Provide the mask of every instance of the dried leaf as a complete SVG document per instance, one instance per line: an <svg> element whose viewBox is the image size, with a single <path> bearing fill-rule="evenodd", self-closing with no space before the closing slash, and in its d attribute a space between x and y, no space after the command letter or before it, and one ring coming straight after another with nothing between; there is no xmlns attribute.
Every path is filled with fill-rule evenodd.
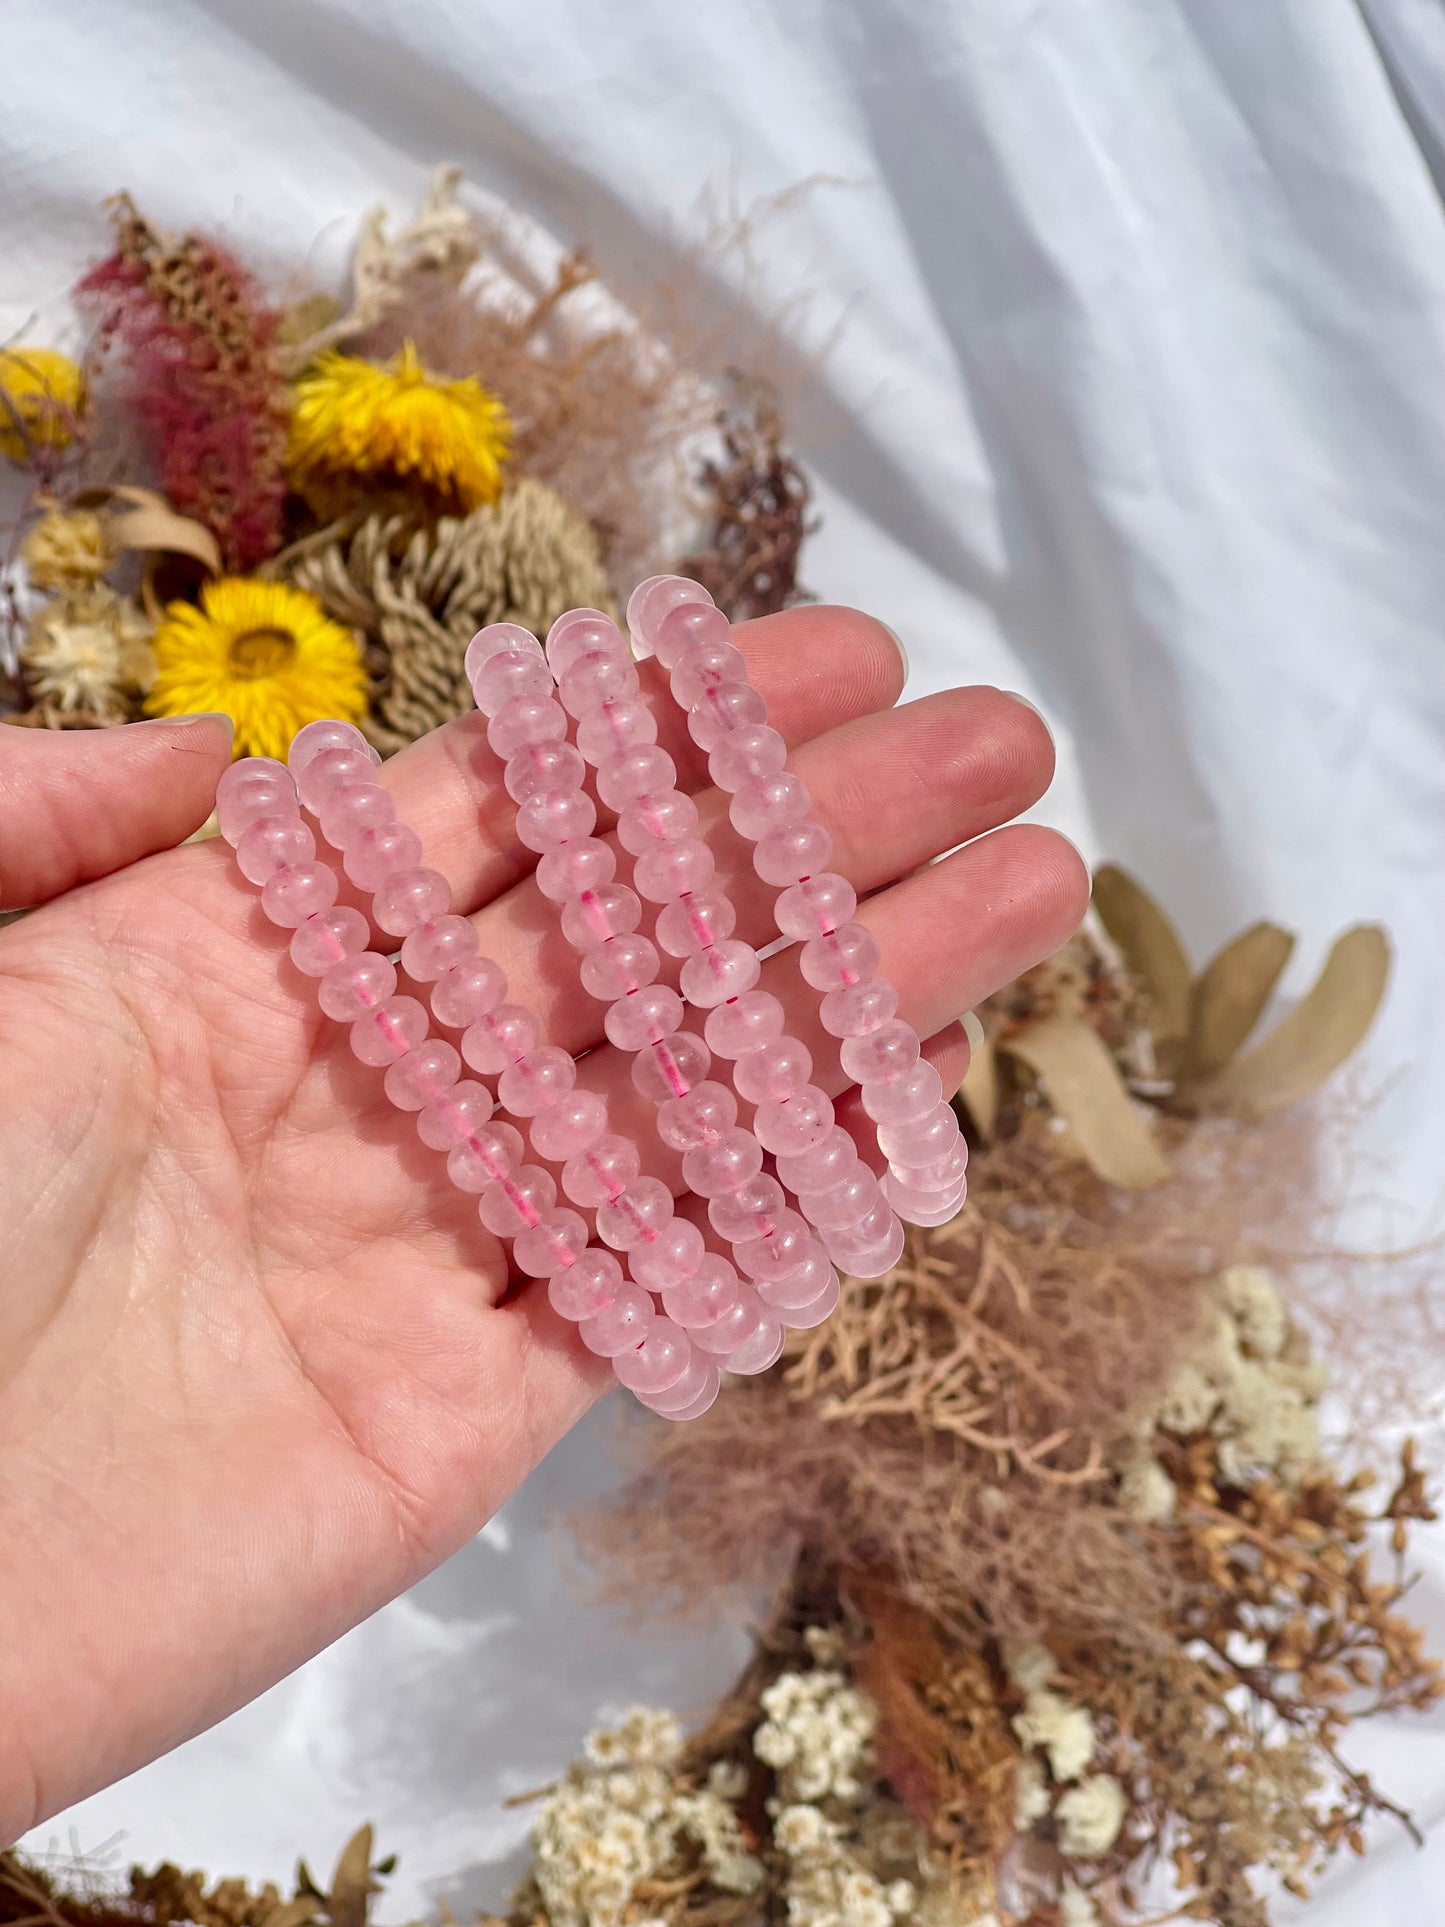
<svg viewBox="0 0 1445 1927"><path fill-rule="evenodd" d="M279 1904L274 1911L266 1916L265 1927L304 1927L318 1918L323 1903L315 1897L300 1895L293 1899Z"/></svg>
<svg viewBox="0 0 1445 1927"><path fill-rule="evenodd" d="M357 1830L343 1849L334 1871L327 1912L333 1927L365 1927L369 1898L378 1888L371 1876L371 1856L373 1844L373 1827L368 1823Z"/></svg>
<svg viewBox="0 0 1445 1927"><path fill-rule="evenodd" d="M1092 1169L1106 1181L1130 1189L1144 1189L1167 1180L1171 1172L1145 1120L1136 1109L1109 1052L1090 1024L1080 1019L1052 1016L1028 1025L999 1044L999 1048L1020 1058L1042 1082L1054 1108L1067 1122L1080 1151Z"/></svg>
<svg viewBox="0 0 1445 1927"><path fill-rule="evenodd" d="M1110 936L1119 947L1131 972L1142 981L1150 1000L1149 1027L1157 1047L1181 1041L1188 1033L1190 1017L1191 968L1178 936L1162 909L1134 879L1116 865L1104 865L1094 874L1093 905Z"/></svg>
<svg viewBox="0 0 1445 1927"><path fill-rule="evenodd" d="M1338 938L1314 987L1257 1047L1241 1055L1191 1095L1210 1108L1223 1109L1245 1118L1257 1118L1311 1094L1349 1057L1366 1036L1383 998L1390 965L1390 947L1384 931L1376 925L1355 926Z"/></svg>
<svg viewBox="0 0 1445 1927"><path fill-rule="evenodd" d="M214 534L200 522L177 513L159 492L127 484L82 490L74 497L74 506L101 510L106 516L108 534L119 548L133 552L185 554L214 574L220 574L223 560Z"/></svg>
<svg viewBox="0 0 1445 1927"><path fill-rule="evenodd" d="M999 1098L998 1063L993 1041L984 1038L972 1051L968 1068L958 1093L981 1139L991 1143L996 1131Z"/></svg>
<svg viewBox="0 0 1445 1927"><path fill-rule="evenodd" d="M1294 938L1281 927L1263 920L1247 929L1220 950L1192 986L1188 1043L1181 1073L1191 1079L1218 1073L1235 1056L1257 1023L1293 951Z"/></svg>

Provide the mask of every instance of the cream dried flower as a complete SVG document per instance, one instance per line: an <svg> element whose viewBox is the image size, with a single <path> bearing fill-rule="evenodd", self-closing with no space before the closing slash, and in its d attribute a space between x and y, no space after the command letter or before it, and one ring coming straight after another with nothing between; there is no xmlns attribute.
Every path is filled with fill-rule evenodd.
<svg viewBox="0 0 1445 1927"><path fill-rule="evenodd" d="M1021 1757L1017 1770L1014 1823L1018 1831L1027 1832L1050 1811L1051 1797L1042 1767L1033 1756L1026 1754Z"/></svg>
<svg viewBox="0 0 1445 1927"><path fill-rule="evenodd" d="M1127 1463L1120 1479L1120 1497L1127 1511L1140 1523L1146 1525L1160 1525L1168 1523L1173 1517L1177 1501L1177 1489L1162 1465L1152 1458L1140 1454Z"/></svg>
<svg viewBox="0 0 1445 1927"><path fill-rule="evenodd" d="M1276 1359L1284 1349L1289 1330L1289 1319L1283 1300L1269 1272L1258 1266L1239 1265L1225 1269L1220 1280L1220 1290L1224 1304L1235 1323L1244 1348L1257 1358L1268 1360Z"/></svg>
<svg viewBox="0 0 1445 1927"><path fill-rule="evenodd" d="M1096 1905L1088 1893L1074 1885L1066 1885L1060 1895L1059 1919L1061 1927L1098 1927L1099 1917Z"/></svg>
<svg viewBox="0 0 1445 1927"><path fill-rule="evenodd" d="M877 1720L876 1706L837 1672L824 1668L808 1673L784 1672L762 1695L762 1707L769 1717L753 1733L754 1754L778 1775L780 1797L786 1801L815 1801L830 1796L853 1803L861 1799L871 1762L871 1741Z"/></svg>
<svg viewBox="0 0 1445 1927"><path fill-rule="evenodd" d="M1064 1793L1058 1804L1059 1844L1064 1854L1071 1857L1092 1858L1106 1852L1118 1838L1126 1812L1126 1799L1120 1783L1110 1775L1096 1774L1087 1777Z"/></svg>
<svg viewBox="0 0 1445 1927"><path fill-rule="evenodd" d="M66 712L86 712L111 720L123 720L129 712L129 698L145 694L155 679L155 657L150 645L150 626L139 609L100 581L72 587L34 612L21 658L32 694Z"/></svg>
<svg viewBox="0 0 1445 1927"><path fill-rule="evenodd" d="M52 509L45 512L27 534L20 551L31 584L39 590L59 591L75 584L97 582L116 561L116 553L103 518L91 510Z"/></svg>
<svg viewBox="0 0 1445 1927"><path fill-rule="evenodd" d="M1057 1661L1052 1653L1041 1643L1033 1642L1021 1646L1004 1648L1003 1659L1006 1675L1012 1684L1026 1694L1045 1688L1058 1671Z"/></svg>
<svg viewBox="0 0 1445 1927"><path fill-rule="evenodd" d="M1063 1783L1077 1779L1094 1754L1096 1733L1088 1710L1071 1705L1052 1691L1040 1690L1027 1695L1024 1711L1014 1716L1012 1726L1024 1746L1046 1753L1055 1779Z"/></svg>

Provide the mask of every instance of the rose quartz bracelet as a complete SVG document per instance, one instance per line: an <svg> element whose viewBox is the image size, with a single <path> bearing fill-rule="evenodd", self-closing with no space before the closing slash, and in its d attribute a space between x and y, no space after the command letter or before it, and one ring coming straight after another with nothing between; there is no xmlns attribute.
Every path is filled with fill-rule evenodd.
<svg viewBox="0 0 1445 1927"><path fill-rule="evenodd" d="M605 615L562 617L547 644L566 705L581 717L579 744L597 765L599 790L617 795L619 839L636 854L634 881L640 893L659 903L657 942L682 961L680 987L689 1004L707 1011L706 1047L735 1062L736 1094L758 1106L752 1132L736 1126L736 1100L718 1083L706 1116L693 1113L683 1172L691 1188L708 1199L712 1228L734 1244L737 1261L785 1326L811 1327L829 1316L840 1294L836 1274L808 1224L839 1228L850 1220L842 1198L862 1194L853 1216L860 1219L878 1198L876 1179L857 1157L851 1139L834 1125L831 1100L808 1081L812 1062L803 1044L784 1034L784 1010L776 998L756 988L762 966L754 947L731 935L737 921L732 902L716 884L712 854L694 833L698 814L691 800L675 788L675 764L652 741L642 745L616 740L636 728L639 710L656 736L650 713L633 698L637 675L620 632ZM790 1166L819 1167L823 1157L850 1185L831 1201L842 1215L815 1214L805 1181L794 1212L778 1179L762 1172L764 1149L781 1153L780 1173L791 1185Z"/></svg>
<svg viewBox="0 0 1445 1927"><path fill-rule="evenodd" d="M628 626L669 675L674 696L687 712L690 734L706 754L714 784L731 794L730 818L736 831L754 845L754 868L762 880L782 886L775 913L781 934L801 941L798 963L804 978L823 994L819 1020L841 1040L841 1066L860 1085L863 1108L878 1126L878 1144L889 1165L880 1203L829 1241L830 1254L856 1276L890 1268L902 1251L902 1234L889 1206L916 1225L940 1224L955 1215L965 1196L966 1146L936 1070L922 1059L918 1034L897 1015L897 992L877 974L878 946L868 929L852 920L857 898L846 879L825 869L832 847L826 831L811 816L807 788L785 768L786 743L767 723L766 703L747 678L745 662L730 640L730 625L700 586L676 577L657 577L641 584L628 603Z"/></svg>
<svg viewBox="0 0 1445 1927"><path fill-rule="evenodd" d="M772 1342L757 1333L748 1342L770 1364L782 1348L782 1327L803 1328L822 1322L838 1301L838 1281L822 1250L809 1238L800 1249L780 1185L762 1175L763 1151L753 1133L737 1126L737 1100L724 1085L707 1079L710 1046L680 1029L683 1007L677 992L654 982L660 963L656 946L633 935L622 995L613 1003L606 1026L614 1044L635 1051L634 1082L659 1098L659 1128L666 1142L683 1153L683 1175L692 1192L709 1200L709 1221L753 1281L727 1316L738 1329L761 1321ZM635 857L632 903L640 915L639 894L662 905L656 920L656 941L676 956L701 948L688 930L704 929L710 895L679 887L711 873L711 852L690 833L698 819L692 800L676 790L673 762L656 746L652 713L636 699L638 677L619 629L599 611L575 611L557 620L546 648L565 706L578 720L578 746L596 770L599 793L619 810L618 839ZM683 966L683 991L698 1005L689 985L690 963ZM731 914L725 898L713 905L719 917Z"/></svg>
<svg viewBox="0 0 1445 1927"><path fill-rule="evenodd" d="M490 717L489 742L507 758L506 784L518 803L518 840L540 855L536 879L543 894L559 904L562 930L581 955L583 976L610 1007L603 1027L623 1049L650 1023L666 1035L670 1016L681 1017L681 1001L671 992L645 999L646 1012L631 1001L647 940L636 935L642 907L634 892L614 882L616 856L610 845L592 835L596 807L583 791L584 758L565 740L568 716L556 700L550 671L537 638L515 625L492 625L472 640L465 665L479 708ZM676 1217L671 1189L656 1178L638 1178L639 1150L623 1139L605 1139L579 1155L564 1174L564 1186L576 1172L570 1196L596 1205L599 1233L629 1254L634 1279L662 1296L665 1316L657 1324L704 1358L716 1357L734 1373L766 1370L782 1347L781 1329L764 1330L760 1315L738 1316L745 1300L734 1268L706 1249L698 1227ZM679 1038L669 1078L659 1064L633 1080L644 1094L664 1097L686 1087L677 1060L684 1042Z"/></svg>

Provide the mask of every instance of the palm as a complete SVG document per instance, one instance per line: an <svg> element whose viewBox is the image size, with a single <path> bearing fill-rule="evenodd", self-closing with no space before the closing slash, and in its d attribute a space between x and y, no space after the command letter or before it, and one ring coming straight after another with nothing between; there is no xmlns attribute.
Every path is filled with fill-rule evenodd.
<svg viewBox="0 0 1445 1927"><path fill-rule="evenodd" d="M508 1295L506 1257L314 1000L218 843L169 850L68 894L0 935L0 1219L7 1227L9 1285L0 1302L0 1540L12 1555L0 1580L0 1831L18 1828L228 1711L411 1582L476 1530L607 1381L535 1287ZM969 690L861 721L897 691L892 644L860 619L812 611L752 626L754 666L838 842L838 863L877 896L888 971L938 1058L958 1062L957 1012L1062 939L1080 907L1077 861L1043 832L1006 831L916 875L926 858L1025 807L1048 779L1044 735L1021 708ZM597 1033L503 829L479 833L475 732L460 724L387 766L400 806L519 987L570 1049L594 1045ZM627 1124L628 1090L605 1045L586 1064ZM936 930L971 897L970 941L941 947ZM893 807L859 778L880 755L896 777Z"/></svg>

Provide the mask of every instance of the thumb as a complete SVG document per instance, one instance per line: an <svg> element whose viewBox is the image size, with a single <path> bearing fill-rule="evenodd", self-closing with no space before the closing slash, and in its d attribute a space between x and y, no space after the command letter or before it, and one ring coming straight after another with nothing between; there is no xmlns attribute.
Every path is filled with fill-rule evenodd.
<svg viewBox="0 0 1445 1927"><path fill-rule="evenodd" d="M53 731L0 725L0 910L26 908L43 903L79 883L105 876L147 855L182 842L205 822L213 807L217 782L230 760L232 727L230 717L216 713L84 731Z"/></svg>

